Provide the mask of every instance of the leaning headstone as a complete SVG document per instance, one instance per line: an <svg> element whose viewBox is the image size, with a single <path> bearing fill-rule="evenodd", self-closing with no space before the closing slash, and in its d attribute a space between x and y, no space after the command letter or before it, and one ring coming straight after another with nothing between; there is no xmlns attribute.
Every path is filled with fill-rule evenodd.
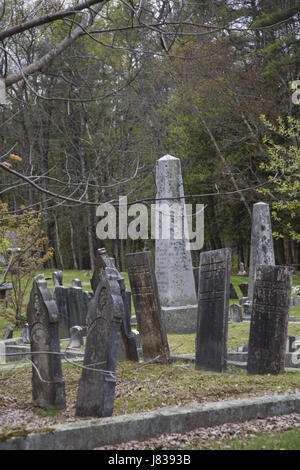
<svg viewBox="0 0 300 470"><path fill-rule="evenodd" d="M284 368L287 338L289 309L289 305L292 281L292 268L287 266L257 266L256 271L255 282L250 330L248 360L247 368L248 374L279 374L284 372Z"/></svg>
<svg viewBox="0 0 300 470"><path fill-rule="evenodd" d="M44 278L40 275L35 277L31 291L29 303L27 307L27 317L30 333L32 372L32 394L34 405L45 407L65 408L66 404L65 387L62 371L58 326L59 322L59 313L55 302Z"/></svg>
<svg viewBox="0 0 300 470"><path fill-rule="evenodd" d="M229 298L230 288L230 273L231 251L230 247L201 253L200 256L198 300L198 313L196 343L195 366L196 370L208 370L218 372L226 371L227 353L228 321Z"/></svg>
<svg viewBox="0 0 300 470"><path fill-rule="evenodd" d="M178 228L184 219L184 195L180 160L170 155L166 155L157 161L156 168L156 185L157 191L155 208L156 212L155 227L156 232L155 249L155 269L163 319L165 323L167 333L182 334L195 333L197 318L197 298L190 250L186 246L186 240L181 225L180 236L176 234ZM170 231L164 235L164 229L169 223ZM172 218L172 206L175 210Z"/></svg>
<svg viewBox="0 0 300 470"><path fill-rule="evenodd" d="M155 361L163 363L169 362L170 356L166 332L162 317L156 279L152 259L151 251L145 251L126 255L126 263L133 299L138 327L140 335L144 361Z"/></svg>
<svg viewBox="0 0 300 470"><path fill-rule="evenodd" d="M83 339L83 328L80 326L74 325L76 326L74 326L70 328L70 343L71 341L70 347L73 348L81 348L83 345L84 344Z"/></svg>
<svg viewBox="0 0 300 470"><path fill-rule="evenodd" d="M230 307L230 317L233 322L242 322L242 308L240 305L236 304L231 304Z"/></svg>
<svg viewBox="0 0 300 470"><path fill-rule="evenodd" d="M239 299L239 298L236 292L234 285L231 282L230 285L230 299Z"/></svg>
<svg viewBox="0 0 300 470"><path fill-rule="evenodd" d="M113 411L115 386L116 381L115 376L115 372L120 339L121 322L124 316L124 306L119 287L117 270L113 268L106 268L101 280L99 283L94 296L90 303L88 315L89 319L88 333L87 334L82 375L80 379L76 407L76 416L91 416L98 417L111 416Z"/></svg>
<svg viewBox="0 0 300 470"><path fill-rule="evenodd" d="M269 205L263 202L259 202L253 205L251 238L250 255L249 275L248 282L248 293L249 301L252 302L253 298L256 267L260 265L275 265L275 259L274 252L272 231L270 215Z"/></svg>
<svg viewBox="0 0 300 470"><path fill-rule="evenodd" d="M84 326L86 322L87 313L86 306L86 302L85 302L80 280L77 279L72 281L72 287L68 288L68 297L69 319L69 328L70 328L76 325L80 326Z"/></svg>

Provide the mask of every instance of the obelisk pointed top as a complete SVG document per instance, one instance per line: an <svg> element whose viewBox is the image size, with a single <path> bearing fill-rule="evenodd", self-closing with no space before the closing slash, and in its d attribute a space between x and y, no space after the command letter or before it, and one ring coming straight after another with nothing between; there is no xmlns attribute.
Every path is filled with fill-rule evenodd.
<svg viewBox="0 0 300 470"><path fill-rule="evenodd" d="M170 160L178 160L180 159L169 154L167 154L165 155L159 159L159 161Z"/></svg>

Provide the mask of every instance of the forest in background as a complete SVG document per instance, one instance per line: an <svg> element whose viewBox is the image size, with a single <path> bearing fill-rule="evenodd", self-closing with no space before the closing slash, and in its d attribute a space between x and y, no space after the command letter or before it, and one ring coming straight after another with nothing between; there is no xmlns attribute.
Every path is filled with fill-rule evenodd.
<svg viewBox="0 0 300 470"><path fill-rule="evenodd" d="M0 121L1 163L10 162L0 173L0 200L8 205L7 217L16 222L25 210L34 210L43 215L42 222L49 246L54 248L54 255L48 263L50 268L94 270L96 249L105 246L122 272L125 253L144 249L144 240L99 240L96 236L96 209L99 204L109 201L117 204L120 196L128 196L128 204L155 198L155 160L168 153L181 159L186 203L205 204L205 250L231 247L237 263L241 261L248 267L252 205L261 200L271 205L276 264L291 264L300 270L299 164L300 106L292 100L291 83L300 79L299 17L300 5L298 1L266 0L236 1L215 0L211 1L148 1L138 0L93 2L89 9L76 11L57 19L55 15L72 4L74 8L83 2L5 0L0 8L0 75L6 83L6 104L0 104ZM78 38L59 50L51 61L46 59L79 29ZM53 21L25 28L32 18L52 17ZM26 25L15 32L4 35L15 25ZM89 13L93 18L89 23L83 24ZM193 253L195 266L198 253Z"/></svg>

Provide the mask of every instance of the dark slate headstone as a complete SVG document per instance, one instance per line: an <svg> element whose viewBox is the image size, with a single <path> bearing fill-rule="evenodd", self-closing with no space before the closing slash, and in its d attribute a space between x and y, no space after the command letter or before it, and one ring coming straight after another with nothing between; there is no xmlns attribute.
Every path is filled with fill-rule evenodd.
<svg viewBox="0 0 300 470"><path fill-rule="evenodd" d="M60 338L69 338L69 333L71 325L70 324L69 302L68 291L68 287L60 285L56 285L54 289L54 299L56 303L58 310L60 314L59 331Z"/></svg>
<svg viewBox="0 0 300 470"><path fill-rule="evenodd" d="M284 368L287 338L289 308L292 280L292 268L287 266L277 266L265 265L256 267L251 322L249 340L249 346L247 370L248 374L279 374L284 372Z"/></svg>
<svg viewBox="0 0 300 470"><path fill-rule="evenodd" d="M45 280L40 275L35 277L31 291L29 303L27 307L27 318L29 326L30 335L32 368L32 394L34 405L45 407L65 408L66 404L65 389L65 385L62 373L59 336L58 328L59 322L59 313L55 302Z"/></svg>
<svg viewBox="0 0 300 470"><path fill-rule="evenodd" d="M76 325L80 326L84 326L87 314L86 307L86 302L85 304L82 288L72 281L72 287L68 288L68 297L69 319L69 326L70 328Z"/></svg>
<svg viewBox="0 0 300 470"><path fill-rule="evenodd" d="M226 370L227 350L228 324L229 295L230 291L230 274L231 252L231 248L228 248L200 253L198 301L198 312L196 342L195 369L200 370L208 370L218 372L222 372Z"/></svg>
<svg viewBox="0 0 300 470"><path fill-rule="evenodd" d="M239 299L239 298L236 292L234 285L231 282L230 285L230 299Z"/></svg>
<svg viewBox="0 0 300 470"><path fill-rule="evenodd" d="M119 285L118 280L118 273L116 269L112 268L105 268L105 273L99 283L94 296L90 303L88 315L89 320L84 359L84 367L79 384L76 408L76 416L91 416L98 417L111 416L113 411L115 386L115 372L121 332L121 323L124 316L124 307Z"/></svg>
<svg viewBox="0 0 300 470"><path fill-rule="evenodd" d="M240 290L242 291L243 297L247 297L248 291L248 283L240 283L239 286Z"/></svg>
<svg viewBox="0 0 300 470"><path fill-rule="evenodd" d="M169 362L170 356L165 326L162 320L160 303L157 286L156 278L152 260L152 256L150 251L140 252L126 255L126 262L133 299L138 327L140 335L144 361L155 361L163 363Z"/></svg>

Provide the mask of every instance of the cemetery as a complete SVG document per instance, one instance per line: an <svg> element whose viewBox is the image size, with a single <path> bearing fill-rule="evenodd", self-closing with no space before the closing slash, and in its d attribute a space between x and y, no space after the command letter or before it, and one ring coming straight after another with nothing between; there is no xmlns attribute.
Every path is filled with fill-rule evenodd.
<svg viewBox="0 0 300 470"><path fill-rule="evenodd" d="M267 204L260 202L253 206L249 276L242 265L235 275L231 275L232 249L228 248L200 252L198 267L193 267L190 253L186 250L183 239L156 239L155 261L147 245L143 251L126 254L126 272L120 273L105 248L98 249L97 267L93 273L79 273L65 285L63 270L37 274L33 280L26 312L26 321L19 336L14 338L13 328L7 327L0 345L2 393L9 401L8 391L13 390L15 373L22 384L23 407L30 409L29 418L15 426L3 425L0 448L96 448L100 446L150 438L168 432L186 432L196 428L271 416L289 415L300 412L300 314L297 291L292 267L275 265L269 208ZM169 179L180 182L180 161L168 156L158 161L157 172L164 184L158 185L160 198L180 197L180 193L162 190L172 186ZM30 421L44 410L46 426L30 428ZM177 171L160 172L161 161L166 167L177 164ZM104 431L109 424L120 431ZM140 416L145 429L141 431Z"/></svg>
<svg viewBox="0 0 300 470"><path fill-rule="evenodd" d="M3 0L0 11L0 450L115 450L108 464L143 467L165 464L191 464L189 452L183 457L175 451L270 449L300 450L300 142L299 1L217 1L205 2L181 0ZM118 451L153 450L153 461L118 453ZM167 462L154 452L174 451L174 459Z"/></svg>

